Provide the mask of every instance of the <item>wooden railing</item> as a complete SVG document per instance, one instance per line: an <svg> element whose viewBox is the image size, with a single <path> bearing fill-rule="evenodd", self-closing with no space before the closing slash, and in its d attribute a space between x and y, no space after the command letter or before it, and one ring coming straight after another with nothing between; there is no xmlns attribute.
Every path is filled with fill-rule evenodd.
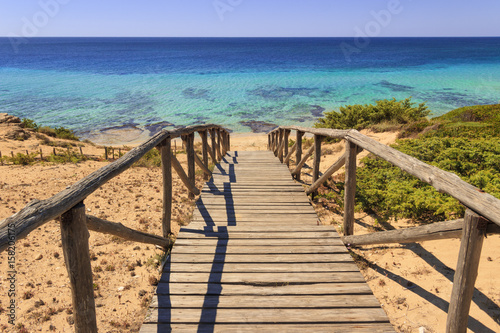
<svg viewBox="0 0 500 333"><path fill-rule="evenodd" d="M93 286L88 243L89 230L110 234L134 241L158 245L166 249L170 246L172 199L172 166L190 192L191 199L200 193L195 184L195 163L203 170L205 179L209 179L211 172L209 168L209 154L214 165L226 154L230 146L229 131L217 125L199 125L168 131L162 130L146 142L133 149L119 159L98 170L50 198L43 200L34 200L25 206L22 210L0 222L0 252L11 246L15 246L15 241L24 238L32 231L51 220L59 218L61 230L63 251L66 265L71 284L75 327L76 332L97 332ZM163 193L162 236L154 235L134 230L117 223L107 221L85 214L84 200L105 183L129 168L150 150L155 148L159 149L161 155L163 182ZM181 136L186 148L188 170L187 174L171 150L171 140ZM198 156L194 149L194 138L196 131L200 135L202 143L202 158ZM210 133L211 145L207 142Z"/></svg>
<svg viewBox="0 0 500 333"><path fill-rule="evenodd" d="M312 183L306 190L306 194L313 194L328 178L345 165L344 211L343 221L344 243L352 246L385 243L407 243L427 240L449 238L461 238L461 243L447 320L447 332L466 332L470 305L478 270L479 260L483 239L486 233L500 233L500 200L467 183L454 174L430 165L378 142L354 130L340 130L307 128L294 126L278 127L268 134L268 148L284 163L288 164L294 151L296 164L291 172L296 179L300 181L301 170L308 158L314 153ZM436 188L439 192L448 194L457 199L467 207L464 219L460 220L441 222L426 226L354 236L354 214L356 183L356 157L363 149L387 161ZM321 157L321 143L325 137L345 140L346 149L344 155L329 167L320 178L319 172ZM302 154L302 139L305 133L314 134L314 143L306 153ZM289 139L292 130L296 131L295 143L289 150Z"/></svg>

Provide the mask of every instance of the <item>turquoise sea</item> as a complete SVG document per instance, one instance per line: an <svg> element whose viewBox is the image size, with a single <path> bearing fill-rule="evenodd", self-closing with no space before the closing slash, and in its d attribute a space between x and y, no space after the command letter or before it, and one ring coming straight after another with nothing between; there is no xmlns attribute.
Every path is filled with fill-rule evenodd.
<svg viewBox="0 0 500 333"><path fill-rule="evenodd" d="M199 123L219 123L237 132L249 132L261 122L281 125L296 124L311 126L324 111L337 110L342 105L372 103L379 99L413 97L414 102L426 102L433 115L440 115L459 106L500 103L500 38L373 38L363 45L351 38L35 38L14 47L8 38L0 38L0 111L32 119L45 125L69 127L84 137L91 131L118 126L128 126L158 130L156 125L183 126Z"/></svg>

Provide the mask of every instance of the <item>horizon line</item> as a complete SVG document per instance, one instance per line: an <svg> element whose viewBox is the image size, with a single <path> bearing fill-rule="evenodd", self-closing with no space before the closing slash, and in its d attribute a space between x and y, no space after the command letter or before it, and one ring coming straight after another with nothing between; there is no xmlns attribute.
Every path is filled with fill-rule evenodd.
<svg viewBox="0 0 500 333"><path fill-rule="evenodd" d="M0 36L0 38L24 38L28 39L43 38L359 38L359 36L37 36L33 37L13 36ZM388 38L500 38L500 34L499 36L383 36L367 37L371 39Z"/></svg>

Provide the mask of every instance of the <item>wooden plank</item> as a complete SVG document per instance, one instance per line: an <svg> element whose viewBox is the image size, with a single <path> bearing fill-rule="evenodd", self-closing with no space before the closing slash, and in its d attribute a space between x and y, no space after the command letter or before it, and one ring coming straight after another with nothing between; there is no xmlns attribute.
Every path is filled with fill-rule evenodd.
<svg viewBox="0 0 500 333"><path fill-rule="evenodd" d="M262 272L308 272L312 273L319 272L357 272L358 270L357 266L354 262L340 263L337 262L333 263L270 263L266 264L262 263L226 263L222 262L216 263L181 263L177 262L167 271L174 272L210 272L215 273Z"/></svg>
<svg viewBox="0 0 500 333"><path fill-rule="evenodd" d="M282 245L276 246L253 246L250 248L247 246L224 246L218 247L212 246L190 245L181 246L180 244L175 247L175 253L210 254L221 254L225 255L232 254L246 254L250 253L255 254L272 254L276 255L281 254L285 255L292 254L298 254L302 253L313 254L327 253L332 255L331 260L339 261L339 258L352 259L343 246L344 245L304 246L299 247L295 246L286 246ZM336 252L338 255L332 256ZM282 256L283 261L286 256Z"/></svg>
<svg viewBox="0 0 500 333"><path fill-rule="evenodd" d="M161 296L155 295L149 307L158 308L253 308L257 307L262 309L267 308L315 308L319 307L326 308L342 308L349 307L356 308L379 307L381 303L372 295L356 294L354 295L292 295L294 296L285 295L270 297L266 295L228 295L224 296L216 295L208 295L204 296L198 295L181 295Z"/></svg>
<svg viewBox="0 0 500 333"><path fill-rule="evenodd" d="M313 274L307 273L293 273L288 272L270 273L255 272L237 273L225 273L221 274L197 272L186 272L178 273L174 272L163 274L160 281L165 282L200 283L235 283L244 284L265 285L305 283L340 282L365 282L363 275L359 272L317 272Z"/></svg>
<svg viewBox="0 0 500 333"><path fill-rule="evenodd" d="M225 226L221 227L215 226L207 226L206 223L200 222L192 222L187 226L181 228L181 232L178 236L179 238L183 238L183 232L188 232L188 233L204 231L205 232L222 232L231 234L236 232L239 233L245 233L249 232L262 234L263 233L272 235L274 233L298 233L323 232L335 231L335 227L328 225L315 225L307 224L295 225L292 231L288 223L273 223L272 230L270 231L269 224L265 223L242 224L237 226ZM338 234L334 238L341 238Z"/></svg>
<svg viewBox="0 0 500 333"><path fill-rule="evenodd" d="M214 238L223 239L253 239L257 238L262 239L304 239L324 239L322 238L330 239L339 237L337 233L333 231L311 231L307 232L301 231L297 231L277 232L273 230L273 232L266 232L264 229L260 232L246 232L236 231L230 232L226 230L218 232L205 231L199 232L193 232L185 228L178 234L177 240L184 239Z"/></svg>
<svg viewBox="0 0 500 333"><path fill-rule="evenodd" d="M322 136L318 135L314 135L314 154L313 169L313 173L312 182L314 183L318 180L319 176L319 172L321 157L321 145L323 138Z"/></svg>
<svg viewBox="0 0 500 333"><path fill-rule="evenodd" d="M210 323L214 322L221 323L310 323L318 322L325 323L346 323L353 322L357 323L370 322L388 322L387 317L384 311L380 308L341 308L333 309L311 308L289 309L276 308L274 309L217 309L212 315L206 314L211 311L203 311L205 316L202 316L202 309L172 309L168 311L159 311L154 307L145 319L146 323L166 322L197 323Z"/></svg>
<svg viewBox="0 0 500 333"><path fill-rule="evenodd" d="M314 323L314 325L308 324L282 324L280 323L266 324L245 323L241 324L181 324L174 323L170 324L146 324L141 327L140 333L175 332L197 332L202 333L217 332L222 333L237 332L241 333L248 332L279 332L300 333L309 332L313 329L315 333L329 333L333 332L338 333L394 333L394 330L390 323L381 323L334 323L322 324Z"/></svg>
<svg viewBox="0 0 500 333"><path fill-rule="evenodd" d="M332 242L329 238L294 238L288 239L276 238L272 239L252 238L238 239L240 238L232 239L204 238L194 239L196 240L190 239L182 238L176 240L175 247L182 246L189 246L193 244L197 246L217 246L219 247L228 245L235 246L282 246L280 245L289 246L312 246L316 245L327 246Z"/></svg>
<svg viewBox="0 0 500 333"><path fill-rule="evenodd" d="M290 295L324 295L353 294L372 294L371 290L366 283L348 282L337 282L313 283L305 285L295 284L296 285L288 284L261 286L256 285L207 283L196 284L190 283L172 283L172 284L160 282L157 287L156 294L161 295L219 295L223 296L228 295L260 295L267 296Z"/></svg>

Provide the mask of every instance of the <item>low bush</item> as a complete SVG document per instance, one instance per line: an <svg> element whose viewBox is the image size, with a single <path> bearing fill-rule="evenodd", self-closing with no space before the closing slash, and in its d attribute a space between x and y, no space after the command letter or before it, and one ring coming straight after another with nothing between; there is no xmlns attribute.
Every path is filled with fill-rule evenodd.
<svg viewBox="0 0 500 333"><path fill-rule="evenodd" d="M326 112L324 118L320 118L314 126L318 128L347 129L355 129L359 130L378 125L382 124L391 130L395 129L394 125L402 125L424 119L428 116L430 112L423 102L416 107L411 101L411 96L409 98L399 101L394 98L391 100L382 100L376 101L375 105L371 104L361 105L351 105L340 107L339 112L334 111Z"/></svg>

